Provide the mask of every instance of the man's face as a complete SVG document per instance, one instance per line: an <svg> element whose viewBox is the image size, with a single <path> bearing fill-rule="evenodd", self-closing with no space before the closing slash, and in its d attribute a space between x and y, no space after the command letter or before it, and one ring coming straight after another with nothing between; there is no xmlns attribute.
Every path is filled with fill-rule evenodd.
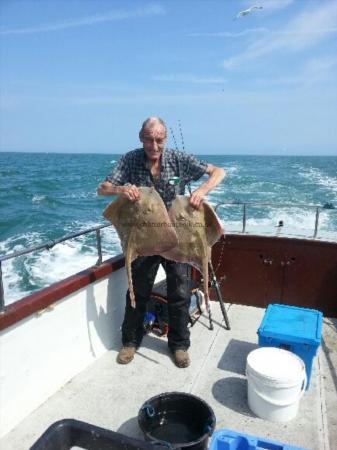
<svg viewBox="0 0 337 450"><path fill-rule="evenodd" d="M148 159L154 162L159 160L163 150L165 146L166 138L166 134L165 129L162 125L158 124L150 128L145 128L140 138L143 145L144 150Z"/></svg>

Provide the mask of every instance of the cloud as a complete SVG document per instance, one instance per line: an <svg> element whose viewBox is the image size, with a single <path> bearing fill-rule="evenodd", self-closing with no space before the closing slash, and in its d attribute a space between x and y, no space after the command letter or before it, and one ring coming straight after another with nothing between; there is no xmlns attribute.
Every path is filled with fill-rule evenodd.
<svg viewBox="0 0 337 450"><path fill-rule="evenodd" d="M337 2L327 2L324 6L320 6L308 11L303 12L289 22L285 29L272 32L249 45L246 51L233 57L227 59L223 62L223 66L227 69L231 69L239 66L248 61L252 61L261 57L278 51L297 52L315 45L332 33L337 33Z"/></svg>
<svg viewBox="0 0 337 450"><path fill-rule="evenodd" d="M170 104L174 105L183 103L216 102L222 103L224 98L231 94L220 92L209 91L200 89L198 92L186 93L170 93L138 91L131 94L117 94L99 95L91 94L75 96L73 95L43 95L25 95L5 94L2 98L1 106L3 110L10 109L19 109L23 108L31 110L31 104L36 108L42 105L44 109L47 105L51 105L56 108L58 107L87 106L89 107L100 106L98 107L128 104L135 105L151 103L156 104Z"/></svg>
<svg viewBox="0 0 337 450"><path fill-rule="evenodd" d="M246 29L239 32L230 32L226 31L218 32L207 32L191 33L187 35L190 37L215 37L224 38L236 38L243 37L250 34L263 33L270 31L269 29L262 27L258 28L256 28Z"/></svg>
<svg viewBox="0 0 337 450"><path fill-rule="evenodd" d="M67 20L60 22L43 24L31 27L12 29L8 29L0 28L0 35L29 34L62 30L72 28L95 25L99 23L111 22L153 15L163 15L166 13L164 8L158 4L150 4L142 8L123 10L115 10L100 14Z"/></svg>
<svg viewBox="0 0 337 450"><path fill-rule="evenodd" d="M268 12L278 12L279 10L284 9L291 5L295 1L293 0L261 0L257 3L262 6L263 6L263 9Z"/></svg>
<svg viewBox="0 0 337 450"><path fill-rule="evenodd" d="M92 116L95 107L100 111L105 108L111 111L120 105L132 105L136 107L140 105L154 107L173 106L175 111L178 106L183 108L188 107L197 108L202 106L214 108L225 108L228 113L232 108L239 109L246 112L248 106L255 110L254 105L258 105L258 110L264 109L268 110L281 106L286 110L292 112L297 108L304 113L310 111L312 107L316 110L321 108L324 114L327 109L316 105L336 105L337 89L312 89L304 93L299 89L295 89L291 96L285 95L283 89L278 90L254 89L250 85L249 89L237 89L213 90L199 88L193 92L188 93L180 92L169 93L142 90L126 94L114 93L98 95L89 91L84 94L75 96L71 94L56 95L53 93L42 96L38 94L34 95L8 94L2 95L1 102L2 111L35 114L40 111L45 112L46 108L50 108L51 113L59 110L64 112L64 106L68 109L74 108L75 115L79 113L78 107L83 107L84 112L86 107ZM315 62L311 63L315 66Z"/></svg>
<svg viewBox="0 0 337 450"><path fill-rule="evenodd" d="M182 83L205 84L224 84L227 80L222 77L202 77L191 74L182 73L178 74L169 74L155 75L150 78L154 81L167 82Z"/></svg>
<svg viewBox="0 0 337 450"><path fill-rule="evenodd" d="M334 56L328 56L320 58L309 59L296 74L292 75L262 79L258 79L257 83L262 85L277 86L281 85L286 86L302 87L306 88L318 83L334 81L336 77L334 71L337 66L337 58Z"/></svg>

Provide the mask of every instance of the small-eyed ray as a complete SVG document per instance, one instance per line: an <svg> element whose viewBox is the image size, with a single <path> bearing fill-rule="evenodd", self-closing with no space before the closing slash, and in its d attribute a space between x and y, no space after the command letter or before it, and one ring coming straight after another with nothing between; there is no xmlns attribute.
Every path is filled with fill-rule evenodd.
<svg viewBox="0 0 337 450"><path fill-rule="evenodd" d="M161 255L168 259L173 260L177 262L188 263L197 268L203 274L204 284L204 292L206 305L208 305L209 296L208 289L208 265L211 260L211 248L225 232L218 218L210 204L203 202L200 209L195 209L189 202L189 197L183 196L177 196L173 202L169 212L169 216L178 236L178 245L161 253Z"/></svg>
<svg viewBox="0 0 337 450"><path fill-rule="evenodd" d="M108 205L102 215L111 222L115 227L120 238L125 258L125 262L127 273L130 296L132 306L135 307L135 297L132 280L131 263L139 256L146 256L159 255L173 247L177 246L178 242L176 231L172 225L164 203L157 191L152 187L139 187L140 199L134 203L122 195Z"/></svg>

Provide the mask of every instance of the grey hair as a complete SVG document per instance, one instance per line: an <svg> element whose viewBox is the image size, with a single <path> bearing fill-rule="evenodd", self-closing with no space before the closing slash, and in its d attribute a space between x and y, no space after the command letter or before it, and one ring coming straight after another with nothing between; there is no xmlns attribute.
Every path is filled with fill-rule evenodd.
<svg viewBox="0 0 337 450"><path fill-rule="evenodd" d="M140 139L146 127L151 128L152 128L157 125L159 124L159 125L163 126L163 127L165 131L165 135L167 135L167 128L165 123L160 117L156 117L154 116L146 119L143 123L141 129L139 133Z"/></svg>

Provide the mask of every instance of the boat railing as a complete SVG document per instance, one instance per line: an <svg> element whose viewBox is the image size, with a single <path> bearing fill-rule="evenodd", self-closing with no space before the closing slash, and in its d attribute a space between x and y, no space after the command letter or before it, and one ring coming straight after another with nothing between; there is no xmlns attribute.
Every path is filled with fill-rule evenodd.
<svg viewBox="0 0 337 450"><path fill-rule="evenodd" d="M101 230L112 225L109 224L105 224L97 226L75 233L68 234L60 238L46 242L45 243L14 252L8 254L0 257L0 313L4 312L6 307L5 302L5 297L3 285L2 268L2 263L5 261L38 251L43 250L49 250L58 244L80 236L95 232L96 234L96 245L98 257L96 265L100 265L102 262L102 253ZM236 201L229 202L221 202L216 204L214 208L216 212L222 206L242 206L242 229L240 233L246 233L248 211L248 207L270 207L281 208L290 207L314 209L315 213L315 219L312 238L317 238L318 233L320 212L324 209L327 209L337 211L332 204L328 203L322 206L320 205L295 204L247 202ZM283 227L283 223L279 223L279 227Z"/></svg>
<svg viewBox="0 0 337 450"><path fill-rule="evenodd" d="M110 224L105 224L94 227L74 233L68 234L60 238L54 240L50 240L42 244L30 247L25 249L10 253L6 255L0 257L0 313L4 312L6 307L5 302L5 298L3 285L2 268L2 262L41 250L49 250L58 244L75 238L81 236L94 232L96 233L96 246L98 255L98 259L95 265L100 265L102 262L102 251L101 234L101 230L110 226Z"/></svg>
<svg viewBox="0 0 337 450"><path fill-rule="evenodd" d="M242 206L242 228L241 233L246 233L247 219L248 214L247 211L248 207L260 207L283 208L302 208L311 209L315 211L315 219L313 229L313 235L309 237L316 239L318 234L319 220L320 214L322 210L335 210L334 206L330 203L325 203L323 206L321 205L296 204L292 203L291 204L283 203L256 202L229 201L231 202L220 202L216 204L214 208L217 213L219 207L224 206ZM278 226L280 229L283 225L283 221L279 221Z"/></svg>

